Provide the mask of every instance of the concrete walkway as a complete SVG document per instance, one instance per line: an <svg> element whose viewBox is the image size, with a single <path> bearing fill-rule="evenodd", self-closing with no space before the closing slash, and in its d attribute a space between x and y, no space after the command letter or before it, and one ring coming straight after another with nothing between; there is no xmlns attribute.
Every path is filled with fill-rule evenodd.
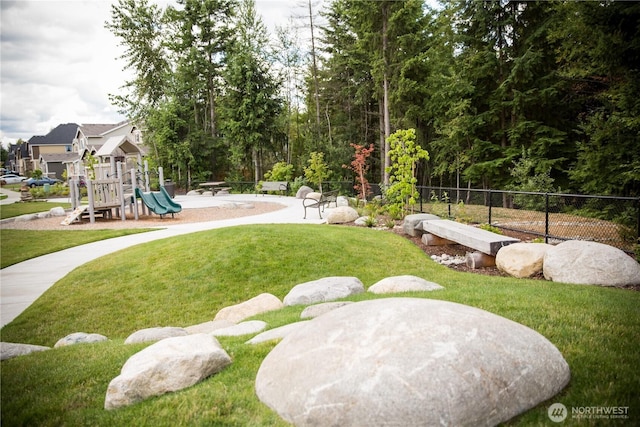
<svg viewBox="0 0 640 427"><path fill-rule="evenodd" d="M318 224L326 222L311 215L305 220L301 200L290 197L284 197L273 195L238 195L232 194L223 196L176 196L175 201L181 204L184 209L211 207L224 203L233 202L253 203L258 202L269 202L282 204L284 208L280 210L263 214L225 220L173 225L154 231L99 241L31 259L0 270L0 307L1 327L13 320L54 284L74 269L88 262L100 257L134 245L195 232L233 226L249 224L291 224L295 223ZM9 190L2 189L2 194L8 194Z"/></svg>

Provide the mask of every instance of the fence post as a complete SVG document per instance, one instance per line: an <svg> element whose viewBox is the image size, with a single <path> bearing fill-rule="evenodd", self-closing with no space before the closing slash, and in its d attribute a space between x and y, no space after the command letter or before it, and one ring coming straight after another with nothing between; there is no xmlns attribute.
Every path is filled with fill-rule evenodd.
<svg viewBox="0 0 640 427"><path fill-rule="evenodd" d="M491 225L492 223L492 193L490 189L488 192L488 224Z"/></svg>
<svg viewBox="0 0 640 427"><path fill-rule="evenodd" d="M545 243L549 244L548 243L549 231L549 193L545 193Z"/></svg>

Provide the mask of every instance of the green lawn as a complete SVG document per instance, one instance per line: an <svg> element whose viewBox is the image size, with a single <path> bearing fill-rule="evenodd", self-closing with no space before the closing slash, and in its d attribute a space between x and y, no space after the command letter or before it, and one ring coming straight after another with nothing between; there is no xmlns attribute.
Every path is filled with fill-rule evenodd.
<svg viewBox="0 0 640 427"><path fill-rule="evenodd" d="M43 230L38 231L28 230L0 229L0 269L11 265L39 256L96 241L149 231L152 229L130 229L110 230L112 229L86 231L72 230L59 231ZM27 203L16 203L5 205L0 205L0 219L5 219L27 214L44 212L48 212L51 208L59 206L65 208L71 207L69 203L49 202L29 202Z"/></svg>
<svg viewBox="0 0 640 427"><path fill-rule="evenodd" d="M75 346L38 353L2 362L1 405L3 425L154 425L286 425L254 396L253 383L259 365L274 344L244 345L247 337L219 339L234 361L229 368L194 387L115 411L102 410L107 384L117 375L126 359L146 345L123 346L124 339L137 329L154 326L186 326L211 320L219 309L268 291L282 299L295 284L328 276L351 275L360 278L367 287L384 277L410 273L441 284L447 289L430 293L412 293L414 297L442 299L475 306L517 321L543 334L559 348L571 367L572 378L568 387L558 396L508 423L515 425L548 425L547 407L555 401L570 406L629 406L630 419L619 424L639 423L638 392L640 384L640 292L461 273L436 264L408 240L389 232L361 228L320 225L254 225L213 230L139 245L102 258L78 268L57 283L18 318L1 330L2 340L52 346L59 338L76 331L102 333L110 338L110 342ZM257 317L273 328L298 320L303 307L291 307ZM590 425L585 421L566 420L564 425ZM357 300L381 297L365 294L350 299Z"/></svg>

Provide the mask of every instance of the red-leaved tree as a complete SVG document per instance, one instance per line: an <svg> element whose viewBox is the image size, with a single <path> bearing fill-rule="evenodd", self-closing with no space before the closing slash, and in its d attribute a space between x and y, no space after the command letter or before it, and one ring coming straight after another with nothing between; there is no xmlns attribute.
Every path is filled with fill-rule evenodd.
<svg viewBox="0 0 640 427"><path fill-rule="evenodd" d="M343 165L344 168L351 169L356 175L356 183L353 188L358 192L359 196L358 197L364 201L366 201L368 196L371 192L371 188L366 176L370 166L367 161L367 159L374 150L374 145L370 144L369 148L356 144L351 143L350 145L355 149L354 157L350 165Z"/></svg>

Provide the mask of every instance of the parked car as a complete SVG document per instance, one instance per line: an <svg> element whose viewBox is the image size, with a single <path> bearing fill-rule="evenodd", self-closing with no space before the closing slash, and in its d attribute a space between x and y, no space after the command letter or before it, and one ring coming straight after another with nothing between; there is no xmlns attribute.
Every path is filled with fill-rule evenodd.
<svg viewBox="0 0 640 427"><path fill-rule="evenodd" d="M5 174L1 176L0 177L0 183L5 184L14 184L19 183L27 179L26 177L17 175L18 174Z"/></svg>
<svg viewBox="0 0 640 427"><path fill-rule="evenodd" d="M51 184L51 185L62 182L61 180L53 178L51 178L43 176L44 177L36 178L30 178L25 181L25 184L30 187L42 186L46 184Z"/></svg>

